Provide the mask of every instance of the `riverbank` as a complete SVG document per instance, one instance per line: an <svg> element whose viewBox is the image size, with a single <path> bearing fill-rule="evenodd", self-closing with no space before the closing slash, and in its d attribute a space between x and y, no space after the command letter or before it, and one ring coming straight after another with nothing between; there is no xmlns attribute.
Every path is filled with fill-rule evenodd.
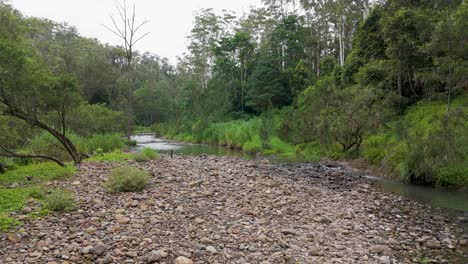
<svg viewBox="0 0 468 264"><path fill-rule="evenodd" d="M132 163L150 172L155 177L144 192L115 195L107 194L102 186L112 165L107 163L84 163L77 176L69 181L49 183L71 189L79 199L79 209L74 212L53 215L26 223L18 234L0 237L0 255L8 263L79 262L107 263L116 262L146 263L157 259L172 264L177 257L184 256L198 263L424 263L431 261L442 263L463 263L463 249L466 243L456 222L426 206L381 191L365 178L351 177L344 171L312 164L283 165L271 164L264 159L247 161L239 158L206 156L178 156L142 163Z"/></svg>
<svg viewBox="0 0 468 264"><path fill-rule="evenodd" d="M153 125L152 129L157 135L180 141L221 146L251 154L274 155L286 161L303 161L318 162L325 159L341 161L352 161L368 168L372 167L385 174L402 181L422 185L440 186L453 189L468 190L468 140L467 133L468 97L464 95L454 99L452 105L453 113L447 114L446 101L422 101L407 108L405 113L372 130L363 132L355 143L346 142L354 147L348 149L344 148L345 144L337 139L342 137L347 140L352 140L354 136L346 130L336 134L323 133L314 120L307 116L298 116L295 109L287 108L272 110L259 116L245 116L241 119L223 119L215 120L191 118ZM343 129L353 124L344 124L335 129Z"/></svg>

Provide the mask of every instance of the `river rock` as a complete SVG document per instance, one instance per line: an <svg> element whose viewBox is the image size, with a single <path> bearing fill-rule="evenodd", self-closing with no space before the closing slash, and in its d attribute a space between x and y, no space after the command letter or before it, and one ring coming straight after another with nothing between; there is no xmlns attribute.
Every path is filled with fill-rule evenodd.
<svg viewBox="0 0 468 264"><path fill-rule="evenodd" d="M99 243L93 247L90 251L92 253L98 256L99 256L103 255L106 251L107 250L107 246L106 245L102 243Z"/></svg>
<svg viewBox="0 0 468 264"><path fill-rule="evenodd" d="M381 256L380 258L380 262L383 264L392 264L392 262L389 256Z"/></svg>
<svg viewBox="0 0 468 264"><path fill-rule="evenodd" d="M216 247L211 246L207 246L206 249L206 251L212 254L216 254L218 253L216 249L214 248Z"/></svg>
<svg viewBox="0 0 468 264"><path fill-rule="evenodd" d="M148 257L148 263L154 263L159 261L167 257L168 255L165 251L161 250L152 250Z"/></svg>
<svg viewBox="0 0 468 264"><path fill-rule="evenodd" d="M205 237L204 237L200 240L200 244L201 243L205 245L210 245L214 243L212 240Z"/></svg>
<svg viewBox="0 0 468 264"><path fill-rule="evenodd" d="M292 229L284 229L280 231L282 232L281 233L285 235L290 235L297 236L298 234L298 232Z"/></svg>
<svg viewBox="0 0 468 264"><path fill-rule="evenodd" d="M391 251L391 250L388 246L382 245L375 245L369 248L369 252L375 254L390 253Z"/></svg>
<svg viewBox="0 0 468 264"><path fill-rule="evenodd" d="M431 249L440 249L441 247L441 243L439 241L435 240L431 240L426 242L426 246Z"/></svg>
<svg viewBox="0 0 468 264"><path fill-rule="evenodd" d="M463 263L463 236L458 221L451 221L443 212L392 193L385 192L366 177L352 177L351 173L344 168L345 175L333 178L331 169L313 163L291 164L277 164L265 162L261 157L251 161L233 157L193 156L176 155L171 159L164 155L159 159L140 163L126 162L150 173L153 183L139 193L108 194L102 185L116 164L84 162L72 180L50 182L50 188L67 188L80 198L80 209L72 212L51 214L31 221L25 219L15 238L0 234L0 258L6 263L49 263L67 261L71 263L160 263L174 264L175 258L181 256L178 263L230 263L234 264L257 263L326 263L395 264L391 256L396 256L399 263L414 263L416 258L423 255L440 263ZM440 241L440 249L429 248L431 239ZM25 205L38 210L41 205L29 200ZM21 212L12 212L9 217L16 218L22 216ZM210 171L218 171L216 178L210 175ZM80 181L80 185L73 185L71 181ZM190 187L190 182L198 182Z"/></svg>
<svg viewBox="0 0 468 264"><path fill-rule="evenodd" d="M193 261L191 259L181 256L177 258L176 259L174 263L175 264L193 264Z"/></svg>

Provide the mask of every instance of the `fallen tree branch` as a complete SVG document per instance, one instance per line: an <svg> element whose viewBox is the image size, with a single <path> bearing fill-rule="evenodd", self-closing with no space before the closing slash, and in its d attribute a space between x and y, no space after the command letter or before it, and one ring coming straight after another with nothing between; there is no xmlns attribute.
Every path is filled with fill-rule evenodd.
<svg viewBox="0 0 468 264"><path fill-rule="evenodd" d="M56 157L38 154L22 154L16 153L12 151L1 145L0 144L0 149L1 149L6 153L1 153L0 151L0 156L6 157L19 158L33 158L44 159L52 161L56 163L60 166L65 167L65 164L57 158Z"/></svg>

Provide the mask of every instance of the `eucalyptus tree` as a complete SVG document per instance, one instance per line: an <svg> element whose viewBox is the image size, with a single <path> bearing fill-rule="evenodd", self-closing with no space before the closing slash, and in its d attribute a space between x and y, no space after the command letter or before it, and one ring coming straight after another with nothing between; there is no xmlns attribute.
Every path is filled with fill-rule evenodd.
<svg viewBox="0 0 468 264"><path fill-rule="evenodd" d="M200 86L202 90L206 90L208 86L208 82L212 76L212 69L215 58L215 49L222 37L226 37L231 33L233 16L229 14L221 15L215 14L212 9L201 9L195 13L194 25L188 38L190 42L188 47L190 54L191 65L193 66L194 73L199 80Z"/></svg>

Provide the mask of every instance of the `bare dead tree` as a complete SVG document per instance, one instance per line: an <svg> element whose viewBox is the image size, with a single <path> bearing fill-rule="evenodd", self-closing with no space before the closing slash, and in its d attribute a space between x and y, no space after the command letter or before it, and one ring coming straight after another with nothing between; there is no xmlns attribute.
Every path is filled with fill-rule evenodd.
<svg viewBox="0 0 468 264"><path fill-rule="evenodd" d="M108 26L104 25L104 27L117 36L124 42L125 59L126 59L123 69L123 73L127 79L127 84L133 84L131 74L133 67L134 47L138 42L149 34L149 32L139 34L142 28L142 27L150 21L144 20L141 22L136 22L136 7L134 3L132 10L129 10L126 0L115 0L116 14L110 14L110 18L113 26ZM133 87L127 87L122 92L122 96L125 98L127 106L126 112L127 116L127 131L126 135L129 139L132 133L132 129L134 121L133 112L133 105L134 101L133 96Z"/></svg>

